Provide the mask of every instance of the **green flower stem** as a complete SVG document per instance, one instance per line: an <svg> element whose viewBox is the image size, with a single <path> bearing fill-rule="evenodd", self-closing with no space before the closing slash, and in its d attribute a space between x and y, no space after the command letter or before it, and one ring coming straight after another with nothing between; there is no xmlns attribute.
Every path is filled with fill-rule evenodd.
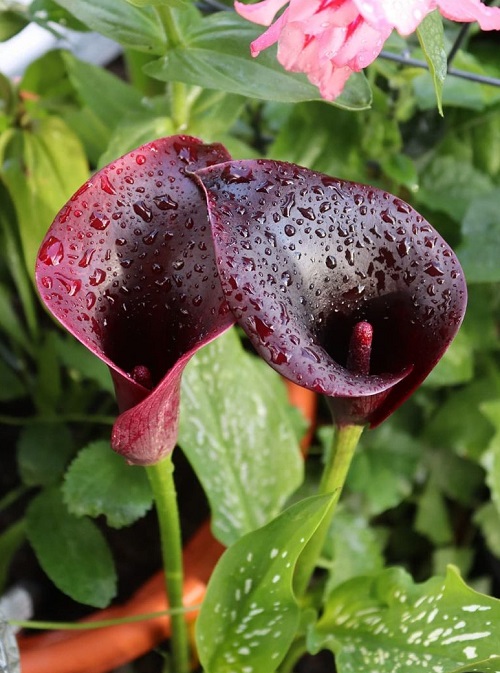
<svg viewBox="0 0 500 673"><path fill-rule="evenodd" d="M299 598L303 596L307 588L321 552L339 500L355 450L358 444L364 426L356 425L349 425L336 429L333 445L324 468L319 487L319 494L323 495L331 493L333 497L330 507L323 520L306 547L298 561L294 582L294 589Z"/></svg>
<svg viewBox="0 0 500 673"><path fill-rule="evenodd" d="M177 673L189 673L190 669L189 656L189 648L187 624L183 612L183 574L182 544L177 497L173 475L174 467L170 456L166 459L146 468L147 473L151 484L157 511L160 533L160 539L165 575L165 585L170 608L173 612L171 619L171 640L173 664L173 670Z"/></svg>
<svg viewBox="0 0 500 673"><path fill-rule="evenodd" d="M8 624L17 627L27 629L48 630L81 631L94 630L116 626L123 624L135 623L155 619L159 617L170 616L180 614L186 614L201 609L201 604L197 605L192 605L184 608L172 609L151 613L147 613L113 619L82 622L58 622L44 621L22 620L8 620Z"/></svg>
<svg viewBox="0 0 500 673"><path fill-rule="evenodd" d="M187 129L189 117L188 89L185 83L177 82L170 82L169 87L171 110L171 117L175 128L177 132L183 132ZM167 4L157 5L156 8L164 29L168 41L167 50L174 48L182 44L183 40L182 31L177 19L175 9L171 8Z"/></svg>

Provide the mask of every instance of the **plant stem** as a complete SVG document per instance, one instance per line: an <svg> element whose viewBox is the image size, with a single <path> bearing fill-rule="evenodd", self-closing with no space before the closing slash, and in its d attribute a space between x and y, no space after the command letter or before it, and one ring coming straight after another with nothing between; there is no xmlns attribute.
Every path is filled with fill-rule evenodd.
<svg viewBox="0 0 500 673"><path fill-rule="evenodd" d="M171 114L172 121L177 132L181 132L185 131L188 125L189 117L189 107L187 93L187 85L181 82L170 82L169 87ZM176 10L164 4L156 6L156 10L162 23L167 39L167 50L176 48L181 45L183 41L182 30L177 20L176 14Z"/></svg>
<svg viewBox="0 0 500 673"><path fill-rule="evenodd" d="M146 468L152 488L156 506L159 524L161 548L165 575L165 586L170 609L174 611L171 617L171 637L173 669L176 673L190 673L188 634L186 620L182 611L183 607L183 573L182 544L178 505L173 475L174 467L170 456L166 459Z"/></svg>
<svg viewBox="0 0 500 673"><path fill-rule="evenodd" d="M335 433L333 445L324 468L318 491L321 496L332 492L333 496L330 507L320 525L307 545L299 559L294 580L294 588L298 597L302 597L306 590L321 552L337 506L353 456L363 430L363 426L357 425L349 425L338 428Z"/></svg>

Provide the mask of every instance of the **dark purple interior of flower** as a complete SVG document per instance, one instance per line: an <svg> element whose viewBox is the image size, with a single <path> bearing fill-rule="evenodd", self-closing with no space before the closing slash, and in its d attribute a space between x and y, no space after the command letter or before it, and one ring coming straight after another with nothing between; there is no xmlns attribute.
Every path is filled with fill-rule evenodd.
<svg viewBox="0 0 500 673"><path fill-rule="evenodd" d="M229 162L196 172L207 193L220 275L228 303L260 354L276 369L295 382L331 396L372 395L395 385L395 398L402 401L428 373L450 343L462 319L467 297L462 271L451 249L430 225L406 203L378 189L338 180L289 164L267 160ZM374 327L369 376L352 373L346 368L349 343L355 324L365 320Z"/></svg>
<svg viewBox="0 0 500 673"><path fill-rule="evenodd" d="M50 310L77 338L114 368L136 378L139 385L156 385L178 358L200 343L213 337L232 322L221 288L215 263L206 205L197 188L184 173L228 159L228 154L221 145L204 145L197 139L178 136L159 140L144 146L108 165L93 176L60 211L40 248L37 266L37 282L42 297Z"/></svg>

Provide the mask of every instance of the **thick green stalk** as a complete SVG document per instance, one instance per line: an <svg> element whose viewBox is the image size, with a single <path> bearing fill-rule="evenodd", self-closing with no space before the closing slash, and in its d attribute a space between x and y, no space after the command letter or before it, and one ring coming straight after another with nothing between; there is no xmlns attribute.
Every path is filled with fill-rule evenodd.
<svg viewBox="0 0 500 673"><path fill-rule="evenodd" d="M324 468L318 491L320 495L333 494L332 502L323 520L304 550L298 562L294 582L294 587L296 594L299 598L303 596L307 588L322 549L338 503L354 453L363 430L363 426L357 425L349 425L336 429L333 445Z"/></svg>
<svg viewBox="0 0 500 673"><path fill-rule="evenodd" d="M159 523L161 548L164 567L165 586L170 608L174 612L171 616L171 639L173 666L174 673L189 673L190 669L189 658L189 646L187 625L183 611L183 582L184 578L182 552L182 542L177 498L173 474L174 468L170 455L167 459L146 468L153 492Z"/></svg>
<svg viewBox="0 0 500 673"><path fill-rule="evenodd" d="M187 85L181 82L170 82L169 87L171 114L172 121L177 132L184 132L188 126L189 118L189 113L188 90ZM158 5L156 8L164 29L167 39L167 50L172 49L181 45L183 40L182 31L176 16L176 10L166 5Z"/></svg>

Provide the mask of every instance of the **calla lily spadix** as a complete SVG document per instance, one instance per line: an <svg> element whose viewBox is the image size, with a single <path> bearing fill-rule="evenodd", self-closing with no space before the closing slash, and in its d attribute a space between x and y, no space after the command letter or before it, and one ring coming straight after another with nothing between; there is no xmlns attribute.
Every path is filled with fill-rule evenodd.
<svg viewBox="0 0 500 673"><path fill-rule="evenodd" d="M177 436L180 379L184 367L195 352L233 324L218 278L205 201L198 188L185 173L229 159L229 155L221 145L205 145L198 139L176 135L147 144L106 166L85 183L61 210L49 230L40 248L36 271L37 284L42 298L51 312L70 332L110 367L120 412L112 432L112 447L133 463L148 464L156 462L173 450Z"/></svg>
<svg viewBox="0 0 500 673"><path fill-rule="evenodd" d="M428 222L406 203L382 190L329 177L291 164L268 160L232 161L200 170L195 174L206 192L219 273L228 304L260 355L276 370L295 383L328 396L337 425L378 425L408 397L430 372L447 348L461 324L466 304L466 288L463 273L453 251Z"/></svg>

